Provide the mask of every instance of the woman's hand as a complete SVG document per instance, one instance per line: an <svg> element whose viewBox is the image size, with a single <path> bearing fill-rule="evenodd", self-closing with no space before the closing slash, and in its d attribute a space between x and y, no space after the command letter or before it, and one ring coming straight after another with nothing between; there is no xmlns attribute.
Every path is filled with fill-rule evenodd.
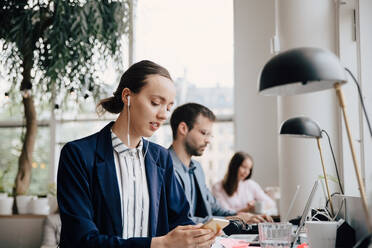
<svg viewBox="0 0 372 248"><path fill-rule="evenodd" d="M243 212L239 212L236 216L232 216L227 218L228 219L237 219L242 221L247 224L251 224L265 222L273 222L272 218L270 216L266 215L260 215L248 213Z"/></svg>
<svg viewBox="0 0 372 248"><path fill-rule="evenodd" d="M273 222L273 220L271 216L264 214L256 214L252 216L251 221L253 221L253 223L269 222Z"/></svg>
<svg viewBox="0 0 372 248"><path fill-rule="evenodd" d="M196 225L179 226L174 229L164 236L158 237L153 238L151 244L151 248L171 248L175 247L196 248L207 248L211 247L215 240L217 234L213 233L210 229L201 229L201 224Z"/></svg>
<svg viewBox="0 0 372 248"><path fill-rule="evenodd" d="M255 201L250 201L252 202L248 202L245 208L244 208L237 212L250 212L254 213L255 211Z"/></svg>

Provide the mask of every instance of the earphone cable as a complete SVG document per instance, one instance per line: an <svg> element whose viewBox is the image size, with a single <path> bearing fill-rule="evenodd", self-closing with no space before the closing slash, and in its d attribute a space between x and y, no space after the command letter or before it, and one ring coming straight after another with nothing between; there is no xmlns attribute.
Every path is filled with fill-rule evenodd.
<svg viewBox="0 0 372 248"><path fill-rule="evenodd" d="M130 126L130 115L129 104L127 104L127 108L128 112L127 110L128 114L128 119L127 117L128 121L127 128L127 134L128 146L130 149L130 132L129 134Z"/></svg>
<svg viewBox="0 0 372 248"><path fill-rule="evenodd" d="M146 154L147 154L150 141L147 140L146 151L145 149L144 158L145 160ZM145 140L144 137L143 140Z"/></svg>

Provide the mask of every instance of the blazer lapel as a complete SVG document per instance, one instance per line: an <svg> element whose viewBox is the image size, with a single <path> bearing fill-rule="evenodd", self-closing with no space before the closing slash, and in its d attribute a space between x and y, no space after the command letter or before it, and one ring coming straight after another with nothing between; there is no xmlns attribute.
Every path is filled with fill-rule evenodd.
<svg viewBox="0 0 372 248"><path fill-rule="evenodd" d="M110 214L114 228L116 234L121 236L122 232L122 221L121 210L120 195L117 178L114 159L113 154L113 150L111 138L111 134L110 129L114 122L111 123L101 130L98 136L97 147L97 161L96 159L97 173L98 181L101 188L103 197Z"/></svg>
<svg viewBox="0 0 372 248"><path fill-rule="evenodd" d="M150 147L146 153L145 160L145 164L147 181L150 201L149 211L149 224L150 236L152 237L156 236L158 216L160 196L161 192L161 188L163 183L165 170L157 165L158 158L159 154L154 150ZM143 151L149 145L148 141L144 140Z"/></svg>

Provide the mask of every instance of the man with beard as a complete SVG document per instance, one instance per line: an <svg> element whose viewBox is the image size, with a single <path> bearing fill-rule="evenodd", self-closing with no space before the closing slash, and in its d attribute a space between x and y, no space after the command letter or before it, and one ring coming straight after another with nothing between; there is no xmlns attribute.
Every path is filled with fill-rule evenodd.
<svg viewBox="0 0 372 248"><path fill-rule="evenodd" d="M170 121L173 137L173 142L169 149L172 158L176 176L184 190L187 199L190 205L190 215L193 221L197 223L203 223L213 216L225 217L228 219L238 219L248 223L254 223L268 221L272 221L270 217L266 216L256 215L248 213L239 213L225 209L219 204L206 186L204 173L200 163L192 159L192 156L201 156L210 142L212 135L212 127L216 118L213 112L206 107L196 103L187 103L175 109L171 117Z"/></svg>

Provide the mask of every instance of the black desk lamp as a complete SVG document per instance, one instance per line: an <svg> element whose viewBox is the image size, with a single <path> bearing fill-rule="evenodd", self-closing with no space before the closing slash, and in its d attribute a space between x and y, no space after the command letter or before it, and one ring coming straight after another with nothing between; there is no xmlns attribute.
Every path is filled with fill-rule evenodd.
<svg viewBox="0 0 372 248"><path fill-rule="evenodd" d="M274 95L278 96L299 94L335 88L339 103L342 110L350 148L353 160L354 167L359 187L363 207L367 221L368 230L371 232L372 228L366 197L364 185L360 173L358 164L355 153L345 107L344 98L340 85L347 82L344 68L341 65L338 58L334 54L327 50L318 48L307 47L305 48L297 48L286 51L279 54L270 59L265 65L259 78L259 93L265 95Z"/></svg>
<svg viewBox="0 0 372 248"><path fill-rule="evenodd" d="M323 173L325 181L328 198L331 210L332 216L334 215L334 210L331 198L331 196L328 184L328 178L326 172L322 151L320 143L320 138L322 138L322 132L325 132L327 135L329 137L326 131L321 129L316 122L309 118L305 117L294 117L296 118L291 118L283 122L280 129L280 135L288 135L297 137L308 138L316 138L321 161ZM341 185L339 176L336 162L334 156L332 147L329 138L329 143L331 148L332 154L334 161L340 188L340 189L343 194L343 189Z"/></svg>

